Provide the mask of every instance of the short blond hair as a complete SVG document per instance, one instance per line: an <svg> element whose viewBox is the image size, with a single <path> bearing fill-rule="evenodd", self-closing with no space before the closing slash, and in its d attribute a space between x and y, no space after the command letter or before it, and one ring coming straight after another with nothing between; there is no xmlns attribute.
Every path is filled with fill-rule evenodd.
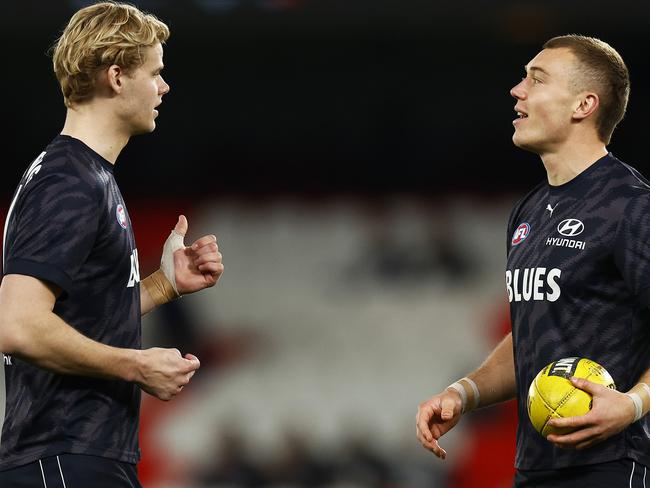
<svg viewBox="0 0 650 488"><path fill-rule="evenodd" d="M69 108L93 96L98 73L114 64L129 72L145 63L143 48L166 42L170 34L168 26L153 15L143 12L129 4L107 1L88 6L76 12L52 48L52 54L54 71L61 87L65 104Z"/></svg>
<svg viewBox="0 0 650 488"><path fill-rule="evenodd" d="M577 91L590 89L596 91L600 99L600 106L596 116L596 126L600 140L606 144L610 143L613 132L625 115L630 93L630 79L628 69L620 54L612 47L600 39L575 34L553 37L543 45L545 49L567 48L573 54L578 61L573 82L573 88Z"/></svg>

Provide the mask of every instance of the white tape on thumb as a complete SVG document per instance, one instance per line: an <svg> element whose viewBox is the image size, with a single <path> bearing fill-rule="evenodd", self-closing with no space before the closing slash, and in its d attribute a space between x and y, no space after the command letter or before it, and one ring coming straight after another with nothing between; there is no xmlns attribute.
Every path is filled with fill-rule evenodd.
<svg viewBox="0 0 650 488"><path fill-rule="evenodd" d="M180 296L175 279L174 262L174 252L180 249L184 249L185 247L182 235L173 230L164 244L160 267L166 277L171 284L178 295Z"/></svg>

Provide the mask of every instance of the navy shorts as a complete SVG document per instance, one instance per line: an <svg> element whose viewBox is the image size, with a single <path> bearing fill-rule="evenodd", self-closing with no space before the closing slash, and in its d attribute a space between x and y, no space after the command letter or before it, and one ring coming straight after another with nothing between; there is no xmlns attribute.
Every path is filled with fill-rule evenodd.
<svg viewBox="0 0 650 488"><path fill-rule="evenodd" d="M622 459L598 464L551 470L545 470L517 471L515 475L514 488L646 488L646 484L650 488L650 469L630 459Z"/></svg>
<svg viewBox="0 0 650 488"><path fill-rule="evenodd" d="M135 465L101 457L75 454L63 454L46 458L15 468L0 472L0 487L6 488L142 488L137 478L137 470Z"/></svg>

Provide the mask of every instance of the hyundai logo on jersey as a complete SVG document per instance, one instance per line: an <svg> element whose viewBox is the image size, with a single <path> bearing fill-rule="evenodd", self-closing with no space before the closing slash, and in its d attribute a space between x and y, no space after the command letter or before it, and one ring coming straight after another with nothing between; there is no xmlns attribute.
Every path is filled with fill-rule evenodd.
<svg viewBox="0 0 650 488"><path fill-rule="evenodd" d="M565 236L570 237L576 236L580 234L584 231L584 224L580 220L574 219L565 219L558 225L557 229L559 233Z"/></svg>

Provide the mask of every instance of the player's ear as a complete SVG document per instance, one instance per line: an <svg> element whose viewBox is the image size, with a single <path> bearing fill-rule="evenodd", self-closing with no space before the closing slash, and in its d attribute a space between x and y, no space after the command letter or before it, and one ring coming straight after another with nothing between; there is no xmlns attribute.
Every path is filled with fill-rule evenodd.
<svg viewBox="0 0 650 488"><path fill-rule="evenodd" d="M105 80L107 85L113 92L117 93L121 93L123 88L123 84L124 70L119 66L114 64L108 67L105 73Z"/></svg>
<svg viewBox="0 0 650 488"><path fill-rule="evenodd" d="M573 113L573 120L581 120L586 118L593 114L597 110L599 106L599 98L597 94L593 92L584 92L580 94Z"/></svg>

